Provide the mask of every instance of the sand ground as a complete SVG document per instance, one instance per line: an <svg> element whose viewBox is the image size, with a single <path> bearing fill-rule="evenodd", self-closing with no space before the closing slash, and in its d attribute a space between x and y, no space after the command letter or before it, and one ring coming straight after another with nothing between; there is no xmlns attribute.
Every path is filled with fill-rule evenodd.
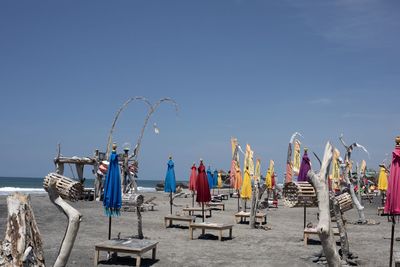
<svg viewBox="0 0 400 267"><path fill-rule="evenodd" d="M237 211L237 198L231 198L225 201L225 211L218 211L214 210L211 218L205 218L209 222L234 223L233 232L233 239L228 239L221 242L217 240L217 232L211 232L201 239L197 239L202 231L195 230L195 240L189 240L189 232L188 228L177 227L165 228L163 217L169 213L169 198L167 194L160 192L154 193L143 193L145 199L154 196L157 205L154 211L143 212L143 232L146 238L158 241L157 257L156 261L151 260L151 252L147 252L142 258L142 266L319 266L311 261L312 254L322 249L317 236L313 237L315 241L305 247L302 240L303 220L303 208L285 208L280 200L278 208L266 210L268 225L272 230L250 229L248 224L235 224L234 215ZM364 202L366 218L381 223L377 225L347 225L348 235L350 243L350 250L359 256L361 266L388 266L391 226L386 217L378 216L376 212L380 201L377 197L373 203ZM102 203L93 201L81 201L71 203L83 216L78 235L67 266L93 266L94 252L94 247L96 243L107 239L108 231L108 218L103 215ZM55 261L67 224L66 218L50 201L46 195L32 195L31 200L38 226L43 238L46 264L51 267ZM137 234L137 218L135 212L123 212L121 216L113 219L112 228L112 237L116 237L120 231L122 237L129 236ZM136 260L127 254L119 254L118 261L106 262L106 253L100 253L100 266L135 266ZM5 196L0 196L0 238L4 239L7 209ZM173 213L180 213L183 207L192 205L191 198L177 198L174 203L179 206L173 208ZM317 223L317 208L307 208L307 222ZM345 217L350 221L355 221L358 217L357 210L353 209L345 213ZM395 241L394 250L400 250L400 243ZM395 236L399 236L399 228L397 226ZM195 220L200 223L201 218Z"/></svg>

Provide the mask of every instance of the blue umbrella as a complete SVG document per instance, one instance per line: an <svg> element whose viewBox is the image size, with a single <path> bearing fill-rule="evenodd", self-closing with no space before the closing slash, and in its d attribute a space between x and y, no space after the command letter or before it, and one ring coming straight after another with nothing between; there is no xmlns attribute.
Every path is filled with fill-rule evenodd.
<svg viewBox="0 0 400 267"><path fill-rule="evenodd" d="M122 203L121 183L120 178L120 173L118 161L118 156L116 152L117 145L113 144L113 149L111 155L110 155L108 171L106 176L104 188L104 195L103 204L105 215L109 217L109 240L111 236L111 217L120 215L120 211Z"/></svg>
<svg viewBox="0 0 400 267"><path fill-rule="evenodd" d="M170 193L170 212L172 215L172 193L175 193L176 191L176 182L174 168L174 162L172 161L172 157L169 157L169 160L167 164L168 166L166 175L165 180L164 187L164 191Z"/></svg>
<svg viewBox="0 0 400 267"><path fill-rule="evenodd" d="M213 187L213 177L211 172L210 165L207 170L207 176L209 188L211 190Z"/></svg>

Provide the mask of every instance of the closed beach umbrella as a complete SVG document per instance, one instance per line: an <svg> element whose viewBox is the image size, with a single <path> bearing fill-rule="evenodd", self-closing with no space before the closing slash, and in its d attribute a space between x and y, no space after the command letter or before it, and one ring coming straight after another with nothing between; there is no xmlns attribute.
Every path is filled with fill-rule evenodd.
<svg viewBox="0 0 400 267"><path fill-rule="evenodd" d="M243 200L245 200L245 212L246 210L246 201L250 199L252 194L252 190L250 174L250 173L247 167L244 172L244 175L243 182L240 195Z"/></svg>
<svg viewBox="0 0 400 267"><path fill-rule="evenodd" d="M218 172L216 169L213 174L213 187L217 187L218 181Z"/></svg>
<svg viewBox="0 0 400 267"><path fill-rule="evenodd" d="M204 221L204 203L207 203L211 201L211 196L207 178L206 176L205 167L203 164L202 159L198 168L198 173L196 181L196 192L197 190L196 202L201 203L202 207L203 223Z"/></svg>
<svg viewBox="0 0 400 267"><path fill-rule="evenodd" d="M170 155L167 165L167 170L164 185L164 192L166 192L170 193L170 212L172 215L172 193L175 193L176 191L176 182L174 168L174 161L173 163L172 158Z"/></svg>
<svg viewBox="0 0 400 267"><path fill-rule="evenodd" d="M391 236L390 259L390 266L392 266L393 243L394 235L395 219L394 215L400 215L400 136L396 136L396 145L394 150L392 153L392 162L389 176L388 183L384 213L392 216L392 230Z"/></svg>
<svg viewBox="0 0 400 267"><path fill-rule="evenodd" d="M189 190L193 191L192 192L192 206L194 206L194 195L196 190L196 186L197 170L195 163L194 162L191 168L191 173L189 181Z"/></svg>
<svg viewBox="0 0 400 267"><path fill-rule="evenodd" d="M207 170L207 176L209 188L210 191L213 187L213 183L214 185L212 173L210 167L210 165Z"/></svg>
<svg viewBox="0 0 400 267"><path fill-rule="evenodd" d="M114 143L112 147L112 152L110 156L108 169L105 181L104 188L104 194L103 205L105 213L109 218L109 231L108 238L111 239L111 217L118 216L120 215L120 211L122 203L122 197L120 177L120 171L118 161L118 156L116 152L117 147Z"/></svg>
<svg viewBox="0 0 400 267"><path fill-rule="evenodd" d="M311 169L311 165L310 160L307 153L307 149L305 147L303 157L302 156L302 161L300 167L298 178L298 182L301 182L308 181L307 174L310 169Z"/></svg>
<svg viewBox="0 0 400 267"><path fill-rule="evenodd" d="M218 176L217 181L218 193L219 195L219 189L222 188L222 177L220 172L218 172L218 174L217 178Z"/></svg>
<svg viewBox="0 0 400 267"><path fill-rule="evenodd" d="M387 174L386 170L384 166L381 166L380 169L378 180L378 190L382 191L386 191L388 186L388 181Z"/></svg>
<svg viewBox="0 0 400 267"><path fill-rule="evenodd" d="M238 212L240 209L239 205L240 207L239 201L240 197L239 195L239 191L242 185L242 176L241 171L239 166L235 163L235 167L236 169L234 189L237 190L237 196L238 202L237 200Z"/></svg>
<svg viewBox="0 0 400 267"><path fill-rule="evenodd" d="M274 162L275 161L271 160L270 161L269 167L267 171L265 183L268 190L269 188L269 190L273 188L272 181L272 177L274 170Z"/></svg>

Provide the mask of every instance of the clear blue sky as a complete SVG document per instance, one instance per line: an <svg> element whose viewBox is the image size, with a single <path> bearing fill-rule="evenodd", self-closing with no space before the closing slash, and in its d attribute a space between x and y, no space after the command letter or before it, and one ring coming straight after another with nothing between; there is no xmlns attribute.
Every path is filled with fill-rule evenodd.
<svg viewBox="0 0 400 267"><path fill-rule="evenodd" d="M170 104L163 104L152 118L149 126L156 122L160 129L160 135L155 135L151 126L146 131L139 160L141 179L164 179L168 155L173 155L178 180L185 180L189 178L191 164L202 158L213 168L229 169L231 156L230 137L235 135L244 148L247 141L262 160L263 175L270 159L275 160L278 177L282 179L288 142L292 133L297 130L303 134L302 142L322 156L323 147L328 140L343 151L337 138L342 132L348 142L356 141L366 146L371 155L370 160L361 150L354 153L354 160L366 159L368 167L375 168L394 147L394 137L400 134L399 104L400 94L400 3L396 1L352 0L320 1L97 1L0 1L0 176L30 176L41 177L54 170L53 164L57 143L61 142L63 156L90 156L95 148L105 149L108 134L115 112L126 99L132 96L143 96L154 102L165 96L173 97L180 106L178 117ZM114 135L116 143L136 143L146 112L146 105L136 101L121 116Z"/></svg>

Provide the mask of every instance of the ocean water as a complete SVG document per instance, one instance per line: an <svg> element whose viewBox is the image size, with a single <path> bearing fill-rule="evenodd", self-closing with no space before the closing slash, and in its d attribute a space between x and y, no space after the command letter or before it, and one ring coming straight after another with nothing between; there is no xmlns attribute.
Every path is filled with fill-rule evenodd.
<svg viewBox="0 0 400 267"><path fill-rule="evenodd" d="M0 195L7 195L11 194L16 191L24 193L35 194L44 194L46 193L43 187L43 178L27 177L0 177ZM137 179L138 187L138 191L143 192L148 192L155 191L156 185L163 181L157 180L147 180ZM94 179L86 179L84 184L86 188L94 188Z"/></svg>

